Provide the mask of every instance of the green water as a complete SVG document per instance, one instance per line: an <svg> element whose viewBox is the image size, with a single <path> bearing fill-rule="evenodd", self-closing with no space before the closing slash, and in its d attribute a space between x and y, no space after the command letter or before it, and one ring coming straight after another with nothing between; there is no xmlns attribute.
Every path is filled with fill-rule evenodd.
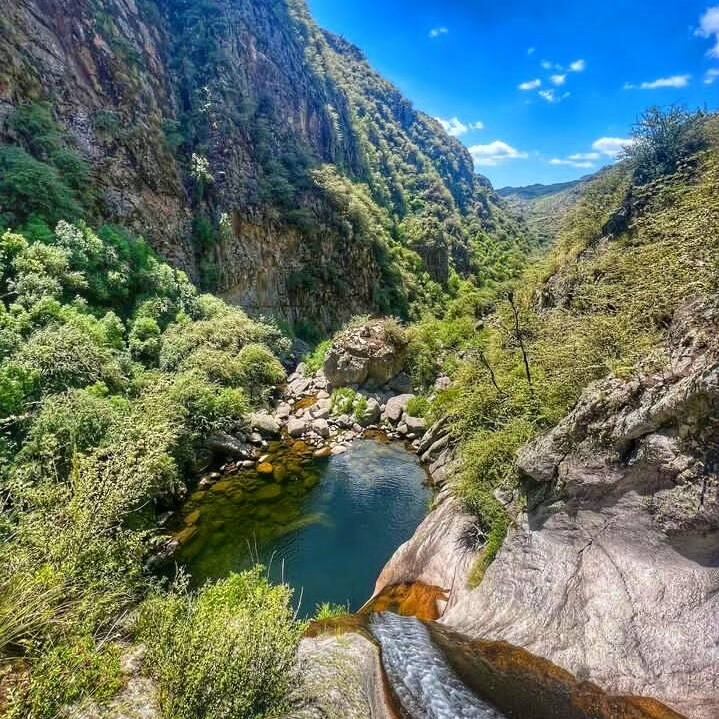
<svg viewBox="0 0 719 719"><path fill-rule="evenodd" d="M367 440L355 442L347 453L325 460L313 460L311 450L299 442L291 448L277 443L270 448L271 476L249 471L222 480L206 492L194 493L182 513L184 543L177 559L188 568L196 585L243 569L259 561L269 567L273 580L284 580L295 588L295 599L303 616L312 614L317 604L330 602L358 609L371 594L378 574L397 547L408 539L427 513L431 492L426 483L426 474L415 456L399 445Z"/></svg>

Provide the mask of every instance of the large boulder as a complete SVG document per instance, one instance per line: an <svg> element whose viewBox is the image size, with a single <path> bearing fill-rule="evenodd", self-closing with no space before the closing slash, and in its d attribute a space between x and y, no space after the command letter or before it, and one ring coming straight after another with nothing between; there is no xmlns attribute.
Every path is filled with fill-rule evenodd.
<svg viewBox="0 0 719 719"><path fill-rule="evenodd" d="M265 412L259 412L251 414L250 418L250 425L254 431L255 430L265 436L272 437L279 436L281 428L280 422L277 418L270 414Z"/></svg>
<svg viewBox="0 0 719 719"><path fill-rule="evenodd" d="M353 385L367 385L373 387L381 387L397 376L403 370L406 360L407 342L403 332L392 321L382 320L375 320L357 327L351 328L338 335L334 340L324 364L324 375L334 388Z"/></svg>
<svg viewBox="0 0 719 719"><path fill-rule="evenodd" d="M410 401L416 396L412 394L402 394L391 398L387 401L384 413L384 418L394 424L398 423L406 411Z"/></svg>

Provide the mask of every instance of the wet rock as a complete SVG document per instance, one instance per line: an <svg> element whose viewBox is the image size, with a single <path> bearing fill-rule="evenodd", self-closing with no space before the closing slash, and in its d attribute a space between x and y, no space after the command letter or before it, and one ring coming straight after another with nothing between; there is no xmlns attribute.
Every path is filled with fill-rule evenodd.
<svg viewBox="0 0 719 719"><path fill-rule="evenodd" d="M279 435L281 428L280 422L273 416L267 413L261 412L259 413L253 413L250 417L250 424L254 430L258 431L264 436L275 437Z"/></svg>
<svg viewBox="0 0 719 719"><path fill-rule="evenodd" d="M230 457L240 459L244 459L252 456L252 447L246 442L241 439L225 433L218 432L210 436L206 441L207 448L216 455L220 457Z"/></svg>
<svg viewBox="0 0 719 719"><path fill-rule="evenodd" d="M348 447L344 445L338 445L332 448L332 454L333 456L337 456L343 454L348 451Z"/></svg>
<svg viewBox="0 0 719 719"><path fill-rule="evenodd" d="M254 494L255 499L259 501L270 501L279 498L282 493L282 487L278 484L269 484L257 490Z"/></svg>
<svg viewBox="0 0 719 719"><path fill-rule="evenodd" d="M408 434L409 429L407 424L403 422L398 425L396 430L398 435L404 436Z"/></svg>
<svg viewBox="0 0 719 719"><path fill-rule="evenodd" d="M400 421L403 415L407 410L408 404L416 396L412 394L401 394L388 400L385 407L383 418L394 424Z"/></svg>
<svg viewBox="0 0 719 719"><path fill-rule="evenodd" d="M330 457L332 454L332 448L326 446L321 448L314 451L312 456L316 459L321 459Z"/></svg>
<svg viewBox="0 0 719 719"><path fill-rule="evenodd" d="M265 475L272 475L274 471L274 468L272 464L268 462L263 462L265 463L260 463L257 467L257 473Z"/></svg>

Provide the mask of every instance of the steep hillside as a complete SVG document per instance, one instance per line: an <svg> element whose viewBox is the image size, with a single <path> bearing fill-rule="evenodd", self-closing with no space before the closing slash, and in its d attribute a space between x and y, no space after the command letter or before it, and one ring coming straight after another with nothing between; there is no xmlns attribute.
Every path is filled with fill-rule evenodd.
<svg viewBox="0 0 719 719"><path fill-rule="evenodd" d="M160 253L210 289L217 290L254 313L273 314L308 332L329 327L357 312L372 311L414 316L425 306L441 307L454 274L490 281L505 279L519 268L529 244L485 179L475 176L468 152L371 69L358 49L316 27L301 0L108 1L13 0L0 23L0 140L23 147L31 156L63 174L53 148L35 146L27 118L18 120L17 109L44 102L64 147L96 190L82 201L76 213L97 223L112 221L145 236ZM5 222L23 224L36 207Z"/></svg>
<svg viewBox="0 0 719 719"><path fill-rule="evenodd" d="M628 159L588 182L566 221L553 252L533 266L478 326L426 322L413 329L412 359L419 370L449 371L436 392L433 415L440 420L420 445L436 479L449 485L436 510L382 573L377 590L389 583L417 581L452 589L442 622L472 637L516 643L611 691L654 696L692 719L709 719L718 715L717 647L705 630L719 621L717 562L719 543L719 477L717 473L719 370L717 339L719 203L719 122L716 115L654 110L642 118Z"/></svg>

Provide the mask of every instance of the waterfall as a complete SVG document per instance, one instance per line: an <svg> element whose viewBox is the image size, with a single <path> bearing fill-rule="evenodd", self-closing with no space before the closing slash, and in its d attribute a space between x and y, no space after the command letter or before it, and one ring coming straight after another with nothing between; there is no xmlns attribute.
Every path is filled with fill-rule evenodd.
<svg viewBox="0 0 719 719"><path fill-rule="evenodd" d="M403 617L390 613L374 614L370 621L370 629L381 646L383 664L389 680L404 710L414 719L504 719L504 715L476 696L468 689L445 660L443 655L433 643L426 627L418 620L412 617Z"/></svg>

